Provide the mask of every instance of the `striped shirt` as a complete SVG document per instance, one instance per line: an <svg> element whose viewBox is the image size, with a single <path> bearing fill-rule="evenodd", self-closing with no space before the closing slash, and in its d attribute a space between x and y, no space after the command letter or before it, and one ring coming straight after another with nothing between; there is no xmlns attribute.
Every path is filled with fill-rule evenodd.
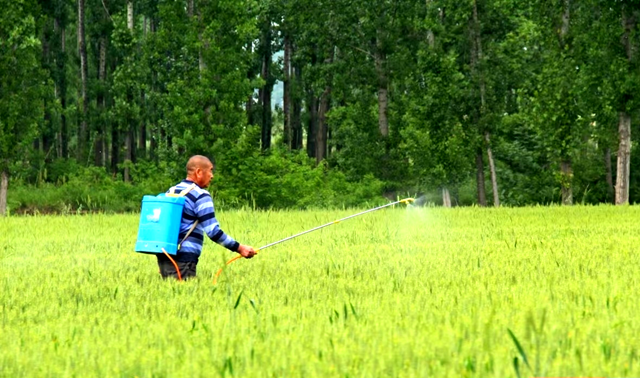
<svg viewBox="0 0 640 378"><path fill-rule="evenodd" d="M182 241L185 236L196 220L199 222L187 239L182 242L178 251L176 260L182 262L197 261L201 253L204 239L204 233L213 241L223 246L232 251L238 252L239 243L225 233L220 227L219 223L215 217L214 205L210 193L196 185L193 189L186 194L178 241ZM167 192L168 193L175 188L175 194L195 183L185 179Z"/></svg>

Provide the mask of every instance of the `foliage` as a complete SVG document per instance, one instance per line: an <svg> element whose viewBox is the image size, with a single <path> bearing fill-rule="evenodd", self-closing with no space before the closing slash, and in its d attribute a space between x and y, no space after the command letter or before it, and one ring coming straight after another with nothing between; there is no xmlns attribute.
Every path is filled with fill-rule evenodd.
<svg viewBox="0 0 640 378"><path fill-rule="evenodd" d="M357 181L349 181L343 173L327 170L325 165L317 166L303 153L291 153L276 149L265 155L256 152L241 159L235 157L244 151L233 150L223 159L216 161L217 168L214 181L210 190L217 203L227 208L247 207L265 209L340 207L349 207L381 202L382 182L369 175ZM45 170L43 175L54 181L31 185L19 177L15 177L15 189L9 192L8 205L10 212L17 214L86 212L127 212L138 211L143 196L161 193L184 178L184 162L179 162L157 164L141 160L137 164L129 163L131 183L115 180L100 168L64 163L54 162L49 171Z"/></svg>
<svg viewBox="0 0 640 378"><path fill-rule="evenodd" d="M38 61L38 55L40 51L40 43L36 36L36 18L29 12L37 6L35 1L23 0L19 1L3 1L0 5L2 22L0 28L0 172L6 172L10 164L25 155L26 149L37 134L37 126L43 117L43 109L39 99L45 95L46 80Z"/></svg>
<svg viewBox="0 0 640 378"><path fill-rule="evenodd" d="M24 193L34 187L64 186L71 177L82 177L84 168L102 170L113 182L80 184L110 188L129 180L137 192L158 191L181 177L185 158L196 153L214 157L219 162L217 196L227 204L265 208L302 208L373 202L400 192L453 193L457 204L477 204L481 190L471 199L473 180L486 178L475 187L489 189L489 164L494 164L499 198L506 205L567 202L609 203L615 176L604 157L611 156L615 167L620 115L629 116L633 126L632 145L636 145L640 82L640 16L636 0L614 2L515 0L344 1L164 0L89 2L85 3L85 37L87 44L88 115L83 119L77 34L80 29L77 4L67 0L39 1L4 2L0 40L0 167L13 177L10 185ZM630 203L640 200L637 176L638 160L632 148ZM285 81L282 100L270 96L276 80ZM80 119L88 121L89 140L81 139ZM56 201L80 203L76 197ZM127 24L131 3L133 25Z"/></svg>

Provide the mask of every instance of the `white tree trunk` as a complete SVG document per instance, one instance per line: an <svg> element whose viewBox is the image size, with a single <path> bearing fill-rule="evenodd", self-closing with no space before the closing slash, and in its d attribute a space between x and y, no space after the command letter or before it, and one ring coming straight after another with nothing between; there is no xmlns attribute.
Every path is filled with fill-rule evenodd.
<svg viewBox="0 0 640 378"><path fill-rule="evenodd" d="M318 109L318 119L315 138L316 160L318 164L327 157L327 150L328 128L327 119L326 115L329 109L329 103L331 91L331 86L327 86L321 95L320 102Z"/></svg>
<svg viewBox="0 0 640 378"><path fill-rule="evenodd" d="M8 173L6 169L1 171L0 178L0 216L6 216L7 201L8 179Z"/></svg>
<svg viewBox="0 0 640 378"><path fill-rule="evenodd" d="M619 147L617 157L617 172L615 194L615 204L618 205L628 203L629 199L630 158L631 146L631 119L629 114L625 112L619 112Z"/></svg>
<svg viewBox="0 0 640 378"><path fill-rule="evenodd" d="M478 205L482 207L486 207L487 205L485 187L484 164L483 159L483 155L482 150L478 150L476 157L476 173L477 189Z"/></svg>
<svg viewBox="0 0 640 378"><path fill-rule="evenodd" d="M134 8L133 1L131 0L127 2L127 25L129 30L133 30L134 26Z"/></svg>
<svg viewBox="0 0 640 378"><path fill-rule="evenodd" d="M379 132L383 137L387 137L389 134L388 111L388 81L385 69L386 58L382 50L382 43L380 35L381 33L379 29L376 44L376 48L374 56L375 66L378 79L378 106L379 128Z"/></svg>
<svg viewBox="0 0 640 378"><path fill-rule="evenodd" d="M443 187L442 190L443 202L443 206L449 208L451 208L451 202L450 193L448 189L449 188Z"/></svg>
<svg viewBox="0 0 640 378"><path fill-rule="evenodd" d="M572 179L573 175L571 162L568 158L567 160L561 162L561 181L562 205L573 205Z"/></svg>
<svg viewBox="0 0 640 378"><path fill-rule="evenodd" d="M605 152L605 167L606 171L607 191L608 197L607 202L612 201L615 203L615 190L613 182L612 166L611 161L611 149L607 148Z"/></svg>
<svg viewBox="0 0 640 378"><path fill-rule="evenodd" d="M491 179L494 204L495 208L500 206L499 194L498 190L497 177L494 160L492 153L490 141L490 135L487 131L485 134L485 138L487 145L487 152L489 163Z"/></svg>

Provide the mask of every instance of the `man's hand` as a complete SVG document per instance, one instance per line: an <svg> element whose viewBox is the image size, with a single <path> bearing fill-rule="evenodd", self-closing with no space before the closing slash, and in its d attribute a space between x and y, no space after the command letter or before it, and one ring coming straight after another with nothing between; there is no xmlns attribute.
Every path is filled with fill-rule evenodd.
<svg viewBox="0 0 640 378"><path fill-rule="evenodd" d="M245 258L251 258L257 253L253 248L253 247L245 245L240 245L238 248L238 253Z"/></svg>

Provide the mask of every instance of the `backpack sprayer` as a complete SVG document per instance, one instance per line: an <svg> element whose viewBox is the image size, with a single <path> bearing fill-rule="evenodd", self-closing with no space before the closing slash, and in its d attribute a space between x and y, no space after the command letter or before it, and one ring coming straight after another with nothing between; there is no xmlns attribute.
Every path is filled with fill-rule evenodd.
<svg viewBox="0 0 640 378"><path fill-rule="evenodd" d="M299 233L288 237L278 241L273 242L257 249L255 249L256 254L261 251L269 247L273 246L300 236L338 223L364 214L379 210L383 208L391 206L400 203L408 204L416 200L413 198L407 198L397 201L368 210L355 214L339 219L334 221ZM216 284L218 279L224 268L224 267L219 269L214 278L213 284ZM226 262L225 266L227 266L238 259L242 258L242 256L238 255Z"/></svg>
<svg viewBox="0 0 640 378"><path fill-rule="evenodd" d="M162 253L166 255L175 267L178 276L178 280L182 280L180 270L171 255L176 255L182 243L191 233L197 225L198 221L195 221L182 240L178 244L178 239L183 210L186 199L184 198L190 191L196 187L195 182L180 192L176 194L176 187L172 187L168 193L162 193L156 196L145 195L143 198L137 240L135 247L135 252L150 254L158 254Z"/></svg>

